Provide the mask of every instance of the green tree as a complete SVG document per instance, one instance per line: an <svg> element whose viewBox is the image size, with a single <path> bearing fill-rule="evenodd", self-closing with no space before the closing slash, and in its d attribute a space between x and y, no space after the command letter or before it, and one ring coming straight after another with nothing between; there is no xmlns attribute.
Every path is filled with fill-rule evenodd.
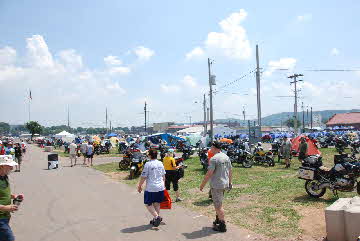
<svg viewBox="0 0 360 241"><path fill-rule="evenodd" d="M29 131L31 134L31 141L33 137L36 134L41 134L41 133L43 129L43 128L38 122L34 121L30 121L26 123L26 127Z"/></svg>
<svg viewBox="0 0 360 241"><path fill-rule="evenodd" d="M296 119L292 118L290 119L289 119L285 122L286 126L290 127L294 127L295 121L295 120ZM301 125L301 123L298 119L297 121L297 126L300 127Z"/></svg>
<svg viewBox="0 0 360 241"><path fill-rule="evenodd" d="M3 134L8 134L10 131L10 126L9 124L4 122L0 122L0 134L5 135Z"/></svg>

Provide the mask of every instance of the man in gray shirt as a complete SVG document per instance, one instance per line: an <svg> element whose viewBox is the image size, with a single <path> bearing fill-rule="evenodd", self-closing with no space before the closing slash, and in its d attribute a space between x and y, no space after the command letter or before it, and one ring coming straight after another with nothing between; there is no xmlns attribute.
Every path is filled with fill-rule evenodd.
<svg viewBox="0 0 360 241"><path fill-rule="evenodd" d="M215 231L226 232L226 227L224 215L224 210L222 205L225 189L232 189L232 167L231 162L229 158L225 153L221 152L221 143L214 141L216 142L212 142L211 151L216 154L210 159L210 164L207 172L200 186L200 191L203 191L205 185L210 179L210 188L215 209L216 213L216 219L213 224L215 224L213 228Z"/></svg>

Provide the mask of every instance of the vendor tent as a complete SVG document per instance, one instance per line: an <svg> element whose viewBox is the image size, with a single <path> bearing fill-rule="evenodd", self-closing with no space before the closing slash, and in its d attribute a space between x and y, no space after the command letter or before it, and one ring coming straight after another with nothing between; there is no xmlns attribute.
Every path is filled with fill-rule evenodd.
<svg viewBox="0 0 360 241"><path fill-rule="evenodd" d="M299 136L291 140L292 144L291 149L292 151L296 151L297 154L299 151L300 139L301 137L305 137L308 145L308 151L307 155L321 155L321 153L314 142L310 139L307 137L303 136Z"/></svg>
<svg viewBox="0 0 360 241"><path fill-rule="evenodd" d="M75 135L70 133L66 131L63 131L55 135L55 138L61 139L66 142L71 142L75 140Z"/></svg>

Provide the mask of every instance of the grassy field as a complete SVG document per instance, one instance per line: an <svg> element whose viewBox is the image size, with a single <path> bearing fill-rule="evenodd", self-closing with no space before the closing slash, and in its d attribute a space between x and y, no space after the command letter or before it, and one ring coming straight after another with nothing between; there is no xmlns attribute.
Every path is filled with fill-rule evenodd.
<svg viewBox="0 0 360 241"><path fill-rule="evenodd" d="M317 199L309 198L304 188L304 181L297 178L297 171L299 164L297 158L293 158L291 169L285 169L283 163L276 163L275 167L259 166L254 166L248 169L243 168L235 164L233 170L233 189L226 193L226 197L224 202L227 218L232 223L264 235L275 238L280 237L284 238L297 237L304 231L300 228L299 222L302 216L298 211L307 208L324 208L338 199L328 190L324 197ZM199 187L204 175L198 157L194 157L186 161L188 167L185 172L185 176L180 182L180 186L181 196L185 199L181 204L206 215L213 216L214 213L211 201L208 198L207 190L200 192ZM106 173L117 174L117 178L129 184L134 184L139 180L126 180L127 172L118 170L117 162L93 167ZM336 154L334 149L321 149L323 155L325 166L331 167L333 162L333 155ZM355 193L339 193L339 197L355 196Z"/></svg>

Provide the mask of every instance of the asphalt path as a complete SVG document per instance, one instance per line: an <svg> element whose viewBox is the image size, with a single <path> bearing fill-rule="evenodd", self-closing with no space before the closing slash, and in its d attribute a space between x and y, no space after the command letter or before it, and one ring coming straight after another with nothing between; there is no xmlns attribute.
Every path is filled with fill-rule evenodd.
<svg viewBox="0 0 360 241"><path fill-rule="evenodd" d="M42 241L92 241L105 240L109 241L126 240L134 241L145 240L149 241L196 240L266 240L258 236L229 224L227 233L218 233L211 230L212 219L181 207L177 204L173 204L173 209L162 211L163 222L157 229L149 225L150 216L143 205L143 195L138 193L135 188L111 179L102 173L91 168L81 165L82 161L76 167L69 167L68 158L60 158L60 168L56 170L47 170L47 153L35 146L29 145L20 173L10 173L10 179L13 193L23 193L25 198L18 211L12 214L11 225L17 240Z"/></svg>

